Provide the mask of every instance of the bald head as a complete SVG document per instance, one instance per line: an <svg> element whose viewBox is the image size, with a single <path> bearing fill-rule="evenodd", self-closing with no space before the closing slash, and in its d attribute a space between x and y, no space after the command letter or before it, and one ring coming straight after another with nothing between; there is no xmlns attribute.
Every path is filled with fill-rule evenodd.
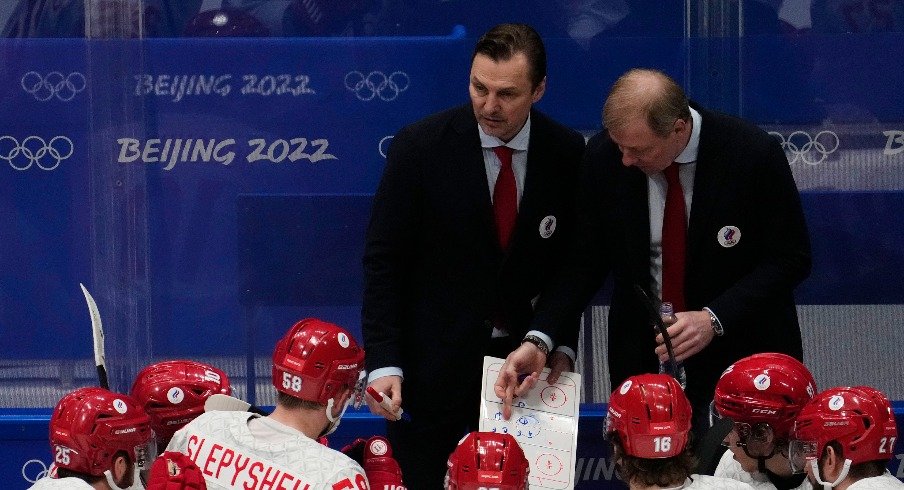
<svg viewBox="0 0 904 490"><path fill-rule="evenodd" d="M607 98L603 111L603 124L611 132L620 130L639 117L644 118L654 134L665 137L672 131L675 121L679 119L686 121L690 120L690 114L687 97L675 81L661 71L650 69L632 69L621 76L614 84Z"/></svg>

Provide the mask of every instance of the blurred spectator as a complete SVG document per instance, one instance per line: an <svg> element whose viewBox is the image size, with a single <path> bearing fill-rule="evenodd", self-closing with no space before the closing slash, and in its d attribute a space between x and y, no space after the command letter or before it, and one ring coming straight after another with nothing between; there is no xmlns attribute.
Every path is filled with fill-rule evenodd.
<svg viewBox="0 0 904 490"><path fill-rule="evenodd" d="M811 12L814 32L831 34L846 33L863 33L900 32L904 31L904 0L813 0Z"/></svg>
<svg viewBox="0 0 904 490"><path fill-rule="evenodd" d="M270 35L270 30L254 16L247 12L237 9L225 8L209 10L200 13L189 21L183 34L188 37L265 37Z"/></svg>
<svg viewBox="0 0 904 490"><path fill-rule="evenodd" d="M223 7L243 11L257 18L269 31L272 36L358 36L373 35L373 31L368 33L366 27L371 25L364 20L379 10L380 4L374 0L223 0Z"/></svg>
<svg viewBox="0 0 904 490"><path fill-rule="evenodd" d="M21 0L13 10L2 31L2 36L8 38L46 37L51 38L77 38L81 37L108 38L168 37L181 35L188 20L197 14L202 4L202 0L143 0L94 0L87 3L83 0Z"/></svg>

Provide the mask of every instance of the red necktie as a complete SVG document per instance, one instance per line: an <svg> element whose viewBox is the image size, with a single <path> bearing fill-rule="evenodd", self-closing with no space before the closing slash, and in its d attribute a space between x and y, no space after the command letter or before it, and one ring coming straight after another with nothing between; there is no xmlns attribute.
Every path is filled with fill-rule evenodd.
<svg viewBox="0 0 904 490"><path fill-rule="evenodd" d="M498 239L502 249L507 250L517 216L517 191L514 173L512 167L512 157L513 149L505 146L499 146L492 148L500 161L501 167L494 187L493 198L493 206Z"/></svg>
<svg viewBox="0 0 904 490"><path fill-rule="evenodd" d="M662 300L672 302L676 312L686 311L684 286L687 226L683 191L679 177L679 165L673 162L664 172L667 183L667 190L662 228Z"/></svg>

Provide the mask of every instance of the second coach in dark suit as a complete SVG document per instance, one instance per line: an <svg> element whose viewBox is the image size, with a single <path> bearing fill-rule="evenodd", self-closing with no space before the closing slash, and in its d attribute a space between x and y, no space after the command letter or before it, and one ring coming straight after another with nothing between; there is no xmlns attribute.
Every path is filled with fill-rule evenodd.
<svg viewBox="0 0 904 490"><path fill-rule="evenodd" d="M579 198L579 233L569 266L554 287L540 299L533 327L561 325L567 316L583 309L611 271L614 279L608 322L608 363L613 387L631 375L658 371L658 360L667 360L665 349L653 331L647 309L635 291L635 284L676 305L677 322L668 329L677 359L686 365L687 394L694 408L695 431L703 430L718 376L734 361L757 352L783 352L802 359L802 341L792 290L810 273L810 245L799 196L787 160L777 140L750 123L691 104L675 81L659 71L636 69L620 77L611 90L604 108L605 131L589 139L583 162Z"/></svg>
<svg viewBox="0 0 904 490"><path fill-rule="evenodd" d="M493 28L478 41L472 59L469 90L472 104L437 113L402 129L391 143L382 180L375 195L365 250L365 291L362 318L370 385L392 398L393 408L403 407L412 420L389 423L387 432L409 489L442 488L447 458L465 432L477 429L483 356L504 357L524 341L543 364L561 354L550 352L561 344L575 347L577 314L567 321L569 338L550 328L528 332L534 302L562 255L566 237L574 228L573 197L584 138L532 108L546 89L546 61L543 43L535 31L524 24L504 24ZM393 415L368 398L372 411L394 421Z"/></svg>

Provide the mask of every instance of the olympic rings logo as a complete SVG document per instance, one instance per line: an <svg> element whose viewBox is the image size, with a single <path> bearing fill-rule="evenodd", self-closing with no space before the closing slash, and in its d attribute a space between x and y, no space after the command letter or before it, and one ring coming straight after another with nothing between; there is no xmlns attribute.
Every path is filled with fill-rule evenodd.
<svg viewBox="0 0 904 490"><path fill-rule="evenodd" d="M810 165L816 165L822 163L827 157L838 149L840 144L839 138L836 133L828 130L824 130L818 133L813 137L807 132L798 130L791 133L787 139L780 133L776 132L769 132L769 134L774 136L781 142L781 146L784 151L791 154L791 158L788 164L795 164L798 160Z"/></svg>
<svg viewBox="0 0 904 490"><path fill-rule="evenodd" d="M42 478L48 475L49 468L47 466L44 462L38 459L32 459L25 462L21 470L21 474L25 480L31 483L35 483Z"/></svg>
<svg viewBox="0 0 904 490"><path fill-rule="evenodd" d="M397 71L387 76L382 72L378 71L373 71L366 75L358 71L353 71L346 74L344 81L345 87L350 91L354 93L359 100L364 101L369 101L377 97L386 102L395 100L400 94L408 89L410 85L410 79L408 75L401 71Z"/></svg>
<svg viewBox="0 0 904 490"><path fill-rule="evenodd" d="M74 151L74 143L66 136L57 136L46 142L43 138L36 136L29 136L20 142L14 137L5 135L0 137L0 159L8 161L12 168L19 171L28 170L32 165L36 165L40 169L48 171L56 169L62 161L70 157Z"/></svg>
<svg viewBox="0 0 904 490"><path fill-rule="evenodd" d="M66 76L59 72L55 71L48 73L46 77L34 71L28 71L22 78L20 83L23 89L28 93L33 95L36 100L43 102L47 101L54 97L63 102L72 100L77 94L85 89L87 84L86 77L82 74L78 72L73 72Z"/></svg>

